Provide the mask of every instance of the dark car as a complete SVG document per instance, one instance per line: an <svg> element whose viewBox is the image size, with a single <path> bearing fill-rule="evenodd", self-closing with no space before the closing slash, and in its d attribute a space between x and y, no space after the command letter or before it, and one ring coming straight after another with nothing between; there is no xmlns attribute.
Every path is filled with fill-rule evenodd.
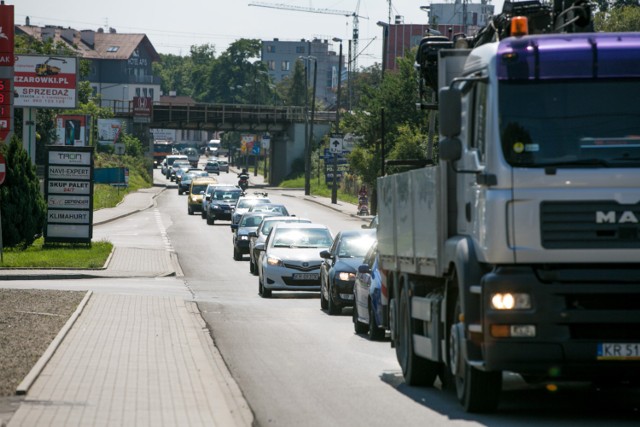
<svg viewBox="0 0 640 427"><path fill-rule="evenodd" d="M233 260L241 260L244 254L249 254L249 234L256 231L262 221L265 217L275 215L272 213L268 213L262 212L252 213L246 212L241 218L233 235Z"/></svg>
<svg viewBox="0 0 640 427"><path fill-rule="evenodd" d="M205 196L209 198L207 201L207 210L203 215L206 219L208 225L214 225L216 220L231 220L233 209L241 195L242 191L239 187L231 185L227 186L220 185L215 187L211 193Z"/></svg>
<svg viewBox="0 0 640 427"><path fill-rule="evenodd" d="M352 306L354 299L353 288L358 267L363 264L364 257L375 241L377 231L360 229L358 230L341 231L336 237L330 249L320 252L320 256L324 259L320 271L321 285L320 294L321 308L327 310L330 315L340 314L343 307Z"/></svg>
<svg viewBox="0 0 640 427"><path fill-rule="evenodd" d="M181 195L185 192L189 191L191 183L194 179L202 177L207 177L209 176L208 172L202 170L196 169L192 169L182 175L178 183L178 194Z"/></svg>
<svg viewBox="0 0 640 427"><path fill-rule="evenodd" d="M382 274L378 266L378 258L377 245L375 242L366 255L361 266L358 267L354 287L354 298L353 319L354 329L357 334L367 333L370 340L380 340L385 338L386 332L386 328L383 323L382 316Z"/></svg>

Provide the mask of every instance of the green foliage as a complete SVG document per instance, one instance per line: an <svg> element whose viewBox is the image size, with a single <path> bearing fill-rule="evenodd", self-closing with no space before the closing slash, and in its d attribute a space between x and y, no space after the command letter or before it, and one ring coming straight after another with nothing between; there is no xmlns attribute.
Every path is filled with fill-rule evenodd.
<svg viewBox="0 0 640 427"><path fill-rule="evenodd" d="M304 64L301 60L297 60L295 63L293 75L291 79L287 94L285 99L286 99L288 105L297 106L304 106L307 98L305 80L306 73Z"/></svg>
<svg viewBox="0 0 640 427"><path fill-rule="evenodd" d="M142 155L134 156L127 154L121 156L110 153L97 153L95 157L95 168L127 167L129 170L129 186L125 188L120 188L105 184L98 184L94 185L94 210L116 206L127 194L137 191L143 188L148 188L152 186L153 182L152 177L149 173L150 167L149 160ZM126 138L136 139L128 136Z"/></svg>
<svg viewBox="0 0 640 427"><path fill-rule="evenodd" d="M6 176L4 184L0 188L0 210L1 208L3 245L7 247L15 247L26 248L35 240L37 235L42 233L46 217L46 205L41 193L39 180L27 152L23 149L21 141L14 135L8 147L2 146L6 161Z"/></svg>
<svg viewBox="0 0 640 427"><path fill-rule="evenodd" d="M70 244L60 243L44 245L44 238L37 238L30 247L23 250L19 250L15 248L6 250L3 255L3 261L0 265L3 267L20 268L99 268L103 267L114 246L110 243L105 241L93 242L89 245L85 244Z"/></svg>
<svg viewBox="0 0 640 427"><path fill-rule="evenodd" d="M634 5L622 5L609 8L608 11L601 11L595 14L594 24L596 31L613 32L640 31L640 8L637 3Z"/></svg>

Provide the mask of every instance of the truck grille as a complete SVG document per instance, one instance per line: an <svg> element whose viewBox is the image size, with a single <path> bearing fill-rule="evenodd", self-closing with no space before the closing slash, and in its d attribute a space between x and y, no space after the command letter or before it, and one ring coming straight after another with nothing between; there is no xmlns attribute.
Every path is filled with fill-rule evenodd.
<svg viewBox="0 0 640 427"><path fill-rule="evenodd" d="M640 248L640 227L638 221L640 217L640 204L630 205L622 205L614 201L594 201L590 202L542 202L540 209L541 231L541 243L544 248L551 249L627 249Z"/></svg>

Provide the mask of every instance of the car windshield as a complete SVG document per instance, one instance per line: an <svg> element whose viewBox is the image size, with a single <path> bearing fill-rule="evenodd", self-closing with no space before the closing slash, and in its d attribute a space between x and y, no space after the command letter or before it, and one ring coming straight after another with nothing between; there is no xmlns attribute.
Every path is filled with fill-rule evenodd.
<svg viewBox="0 0 640 427"><path fill-rule="evenodd" d="M261 227L260 233L264 235L268 235L272 229L275 224L279 222L284 223L288 223L303 222L307 223L311 221L306 220L290 219L288 220L274 220L264 221Z"/></svg>
<svg viewBox="0 0 640 427"><path fill-rule="evenodd" d="M499 88L500 130L503 152L508 163L514 166L535 167L560 166L565 167L640 167L640 104L636 101L640 96L640 80L636 79L594 80L523 82L501 82Z"/></svg>
<svg viewBox="0 0 640 427"><path fill-rule="evenodd" d="M267 200L259 199L241 199L243 200L239 200L237 205L236 208L245 209L247 209L254 205L258 204L259 203L263 203L268 202Z"/></svg>
<svg viewBox="0 0 640 427"><path fill-rule="evenodd" d="M344 236L341 240L338 249L338 256L342 258L363 257L367 254L367 252L371 247L375 240L373 236L363 235L354 235L352 236Z"/></svg>
<svg viewBox="0 0 640 427"><path fill-rule="evenodd" d="M327 247L332 244L332 239L328 229L314 228L290 229L284 229L276 230L273 240L273 247L306 248L316 248Z"/></svg>
<svg viewBox="0 0 640 427"><path fill-rule="evenodd" d="M258 227L262 221L264 217L262 216L249 216L247 217L245 216L241 219L239 227Z"/></svg>
<svg viewBox="0 0 640 427"><path fill-rule="evenodd" d="M285 215L289 214L284 206L274 205L262 205L258 204L258 205L253 206L250 210L254 212L270 212L279 213Z"/></svg>
<svg viewBox="0 0 640 427"><path fill-rule="evenodd" d="M205 191L207 186L206 184L199 184L197 185L193 185L191 191L192 194L196 195L200 193Z"/></svg>
<svg viewBox="0 0 640 427"><path fill-rule="evenodd" d="M239 191L229 191L221 190L219 191L215 191L214 194L213 198L216 200L226 200L232 202L232 201L236 201L239 199L241 192Z"/></svg>

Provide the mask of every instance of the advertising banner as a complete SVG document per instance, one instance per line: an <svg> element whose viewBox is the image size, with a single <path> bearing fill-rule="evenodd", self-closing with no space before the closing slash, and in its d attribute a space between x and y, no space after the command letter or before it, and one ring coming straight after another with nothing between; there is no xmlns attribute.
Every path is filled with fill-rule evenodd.
<svg viewBox="0 0 640 427"><path fill-rule="evenodd" d="M88 138L91 130L87 127L90 125L90 120L88 116L78 115L58 115L56 118L56 145L77 146L88 146L89 144Z"/></svg>
<svg viewBox="0 0 640 427"><path fill-rule="evenodd" d="M98 143L102 145L113 145L118 138L121 131L125 124L126 124L127 120L123 119L97 119L98 135Z"/></svg>
<svg viewBox="0 0 640 427"><path fill-rule="evenodd" d="M14 102L14 107L39 108L67 108L72 109L77 107L77 90L78 62L76 57L64 57L25 55L15 55L14 74L14 89L15 93Z"/></svg>
<svg viewBox="0 0 640 427"><path fill-rule="evenodd" d="M6 5L2 4L0 7L0 66L8 66L10 67L14 65L14 5Z"/></svg>

